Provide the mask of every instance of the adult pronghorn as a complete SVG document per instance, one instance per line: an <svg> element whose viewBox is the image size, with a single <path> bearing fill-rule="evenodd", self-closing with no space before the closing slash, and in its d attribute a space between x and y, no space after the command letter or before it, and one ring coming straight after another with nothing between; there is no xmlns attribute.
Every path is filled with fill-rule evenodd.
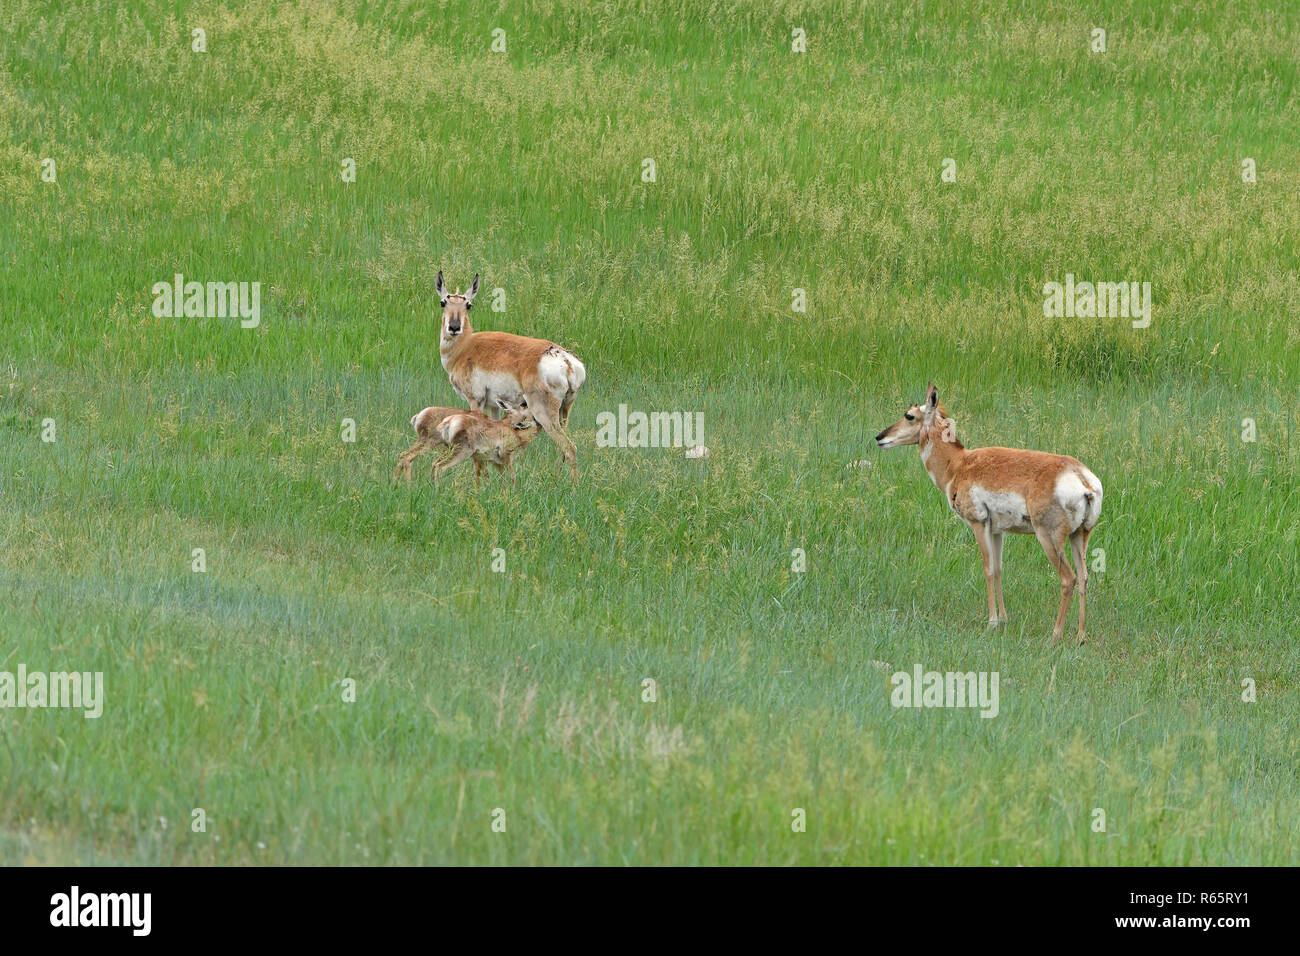
<svg viewBox="0 0 1300 956"><path fill-rule="evenodd" d="M525 404L538 425L553 439L570 468L573 481L577 481L576 448L567 433L568 413L585 378L585 366L571 353L550 341L493 331L473 333L468 316L480 286L477 273L467 293L448 293L439 271L436 288L443 309L440 345L441 361L454 389L476 412L496 407L499 400L514 406Z"/></svg>
<svg viewBox="0 0 1300 956"><path fill-rule="evenodd" d="M989 626L1007 622L1001 582L1003 533L1035 534L1060 578L1062 595L1051 644L1061 641L1066 614L1077 583L1079 596L1079 644L1085 641L1085 613L1087 582L1087 543L1101 513L1103 490L1100 480L1083 464L1070 456L998 447L967 449L956 439L954 425L939 402L936 387L929 386L924 404L910 406L903 418L875 437L881 448L918 444L923 463L932 480L944 493L950 507L972 527L983 558L989 606ZM1071 568L1065 552L1067 540L1071 546L1078 575Z"/></svg>

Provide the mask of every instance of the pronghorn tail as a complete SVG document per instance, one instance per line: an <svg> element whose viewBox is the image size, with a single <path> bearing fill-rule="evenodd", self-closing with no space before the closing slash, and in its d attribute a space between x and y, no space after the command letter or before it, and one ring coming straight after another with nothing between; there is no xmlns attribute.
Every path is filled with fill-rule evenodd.
<svg viewBox="0 0 1300 956"><path fill-rule="evenodd" d="M1082 465L1075 470L1084 488L1085 510L1082 526L1088 530L1092 529L1099 520L1102 506L1103 492L1102 484L1095 474Z"/></svg>

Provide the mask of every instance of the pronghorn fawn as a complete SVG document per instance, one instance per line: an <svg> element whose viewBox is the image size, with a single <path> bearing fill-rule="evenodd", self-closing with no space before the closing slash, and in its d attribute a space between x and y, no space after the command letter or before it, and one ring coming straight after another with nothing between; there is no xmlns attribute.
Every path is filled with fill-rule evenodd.
<svg viewBox="0 0 1300 956"><path fill-rule="evenodd" d="M474 462L476 486L480 480L484 464L490 464L514 479L513 456L525 448L536 434L536 422L525 404L516 407L498 399L497 405L507 414L503 420L493 419L480 412L448 407L429 407L414 416L411 422L417 433L417 442L401 455L394 478L404 475L409 483L413 460L426 451L447 447L449 452L434 461L430 476L436 481L444 472L472 456Z"/></svg>
<svg viewBox="0 0 1300 956"><path fill-rule="evenodd" d="M880 448L918 445L924 466L937 487L945 494L949 507L970 525L981 551L985 573L991 627L1007 622L1002 592L1003 537L1005 533L1035 534L1061 580L1061 598L1051 644L1060 642L1069 605L1077 587L1079 602L1078 643L1084 643L1087 581L1087 543L1100 517L1103 493L1102 484L1092 471L1071 456L997 447L967 449L956 439L955 426L944 410L933 385L928 388L924 404L910 406L903 418L875 436ZM1072 570L1066 554L1067 541L1072 551L1077 571Z"/></svg>
<svg viewBox="0 0 1300 956"><path fill-rule="evenodd" d="M473 332L468 315L480 287L477 273L467 293L448 293L439 271L436 288L443 309L440 343L441 361L454 389L475 411L483 411L499 400L518 406L526 403L536 422L553 439L568 465L574 483L577 479L576 448L566 432L570 409L586 377L585 366L576 356L552 342L495 331Z"/></svg>

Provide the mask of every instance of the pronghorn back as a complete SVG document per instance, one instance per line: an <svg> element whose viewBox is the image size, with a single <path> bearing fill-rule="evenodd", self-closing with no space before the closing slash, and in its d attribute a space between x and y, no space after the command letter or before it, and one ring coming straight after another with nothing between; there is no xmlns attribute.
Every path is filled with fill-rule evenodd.
<svg viewBox="0 0 1300 956"><path fill-rule="evenodd" d="M448 416L467 412L462 408L433 406L425 408L411 418L410 422L419 437L435 437L437 426Z"/></svg>
<svg viewBox="0 0 1300 956"><path fill-rule="evenodd" d="M562 402L572 397L583 385L586 375L585 366L576 356L551 341L494 331L475 332L462 352L445 361L453 386L466 400L488 406L499 399L515 404L525 399L531 373L535 370L537 380L544 390Z"/></svg>
<svg viewBox="0 0 1300 956"><path fill-rule="evenodd" d="M1071 456L1036 451L990 446L964 451L945 489L951 508L967 520L998 522L998 515L1010 516L1017 506L1023 511L1016 521L1001 520L1006 526L1003 530L1019 533L1033 533L1032 517L1043 513L1055 503L1065 514L1070 530L1091 530L1099 520L1103 491L1101 482L1091 470Z"/></svg>

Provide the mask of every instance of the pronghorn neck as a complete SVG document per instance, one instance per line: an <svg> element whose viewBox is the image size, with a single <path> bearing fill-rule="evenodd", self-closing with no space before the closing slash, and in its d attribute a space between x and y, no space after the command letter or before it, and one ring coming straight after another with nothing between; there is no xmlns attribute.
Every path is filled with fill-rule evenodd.
<svg viewBox="0 0 1300 956"><path fill-rule="evenodd" d="M920 437L919 448L924 466L939 489L946 489L961 459L965 454L965 449L952 433L946 440L944 436L946 420L940 419L923 430Z"/></svg>
<svg viewBox="0 0 1300 956"><path fill-rule="evenodd" d="M461 333L449 339L444 332L440 336L439 350L444 369L449 369L454 362L468 347L473 333L467 318L463 323Z"/></svg>

